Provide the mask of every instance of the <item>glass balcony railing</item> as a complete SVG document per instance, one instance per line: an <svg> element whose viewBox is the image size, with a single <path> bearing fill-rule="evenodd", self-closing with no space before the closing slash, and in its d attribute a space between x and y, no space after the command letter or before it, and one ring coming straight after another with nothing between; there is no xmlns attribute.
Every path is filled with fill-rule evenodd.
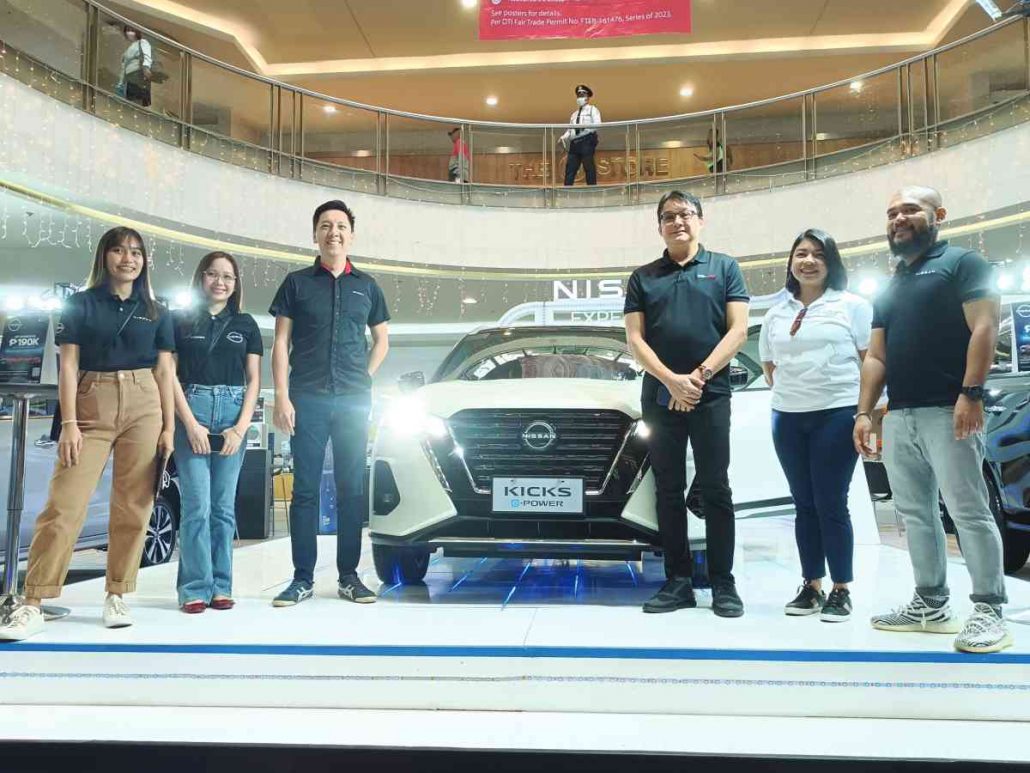
<svg viewBox="0 0 1030 773"><path fill-rule="evenodd" d="M133 21L90 0L0 0L0 72L121 126L196 153L252 169L345 189L440 203L533 208L600 207L653 202L670 187L687 187L703 196L773 188L852 172L924 154L1030 119L1030 22L1016 18L934 51L875 72L797 94L701 113L602 125L597 154L598 186L563 186L565 157L558 140L566 125L532 125L450 120L377 108L322 95L254 75L185 48L156 33L144 32L153 49L159 78L152 85L148 106L124 91L121 75L127 43L120 30ZM453 129L458 129L466 153L457 164L451 157Z"/></svg>

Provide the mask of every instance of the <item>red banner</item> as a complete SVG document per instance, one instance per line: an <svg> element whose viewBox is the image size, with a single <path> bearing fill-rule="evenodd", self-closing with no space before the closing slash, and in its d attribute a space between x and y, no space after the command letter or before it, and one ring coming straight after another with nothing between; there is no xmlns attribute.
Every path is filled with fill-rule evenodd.
<svg viewBox="0 0 1030 773"><path fill-rule="evenodd" d="M558 38L593 38L691 32L691 0L480 0L479 37L483 40L500 40Z"/></svg>

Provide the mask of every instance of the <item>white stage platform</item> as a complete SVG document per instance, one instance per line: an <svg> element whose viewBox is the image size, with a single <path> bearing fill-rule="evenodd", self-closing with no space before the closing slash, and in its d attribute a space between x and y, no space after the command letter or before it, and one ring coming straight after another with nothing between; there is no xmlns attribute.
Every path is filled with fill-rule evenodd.
<svg viewBox="0 0 1030 773"><path fill-rule="evenodd" d="M288 538L246 547L236 551L236 610L187 616L176 609L174 564L142 571L139 592L129 598L137 623L131 629L107 630L101 626L102 579L69 586L61 602L74 611L33 640L0 647L0 717L34 705L56 717L97 707L141 707L136 722L166 707L207 707L235 724L233 710L289 709L295 717L314 710L393 711L514 712L592 714L667 716L761 717L769 728L791 716L846 720L938 720L1003 722L1030 720L1030 627L1012 625L1016 646L996 656L970 656L953 651L952 636L880 633L868 626L868 616L907 600L913 585L906 552L892 547L867 545L856 548L855 619L843 624L824 624L816 618L787 618L781 610L799 582L791 519L774 518L738 523L737 578L748 613L731 621L710 614L708 592L699 592L701 608L664 615L643 615L639 605L662 584L661 564L435 559L424 587L381 586L377 605L359 606L335 598L334 538L321 538L315 598L294 608L272 609L269 601L291 576ZM966 570L958 559L951 566L950 581L957 609L964 615L970 608ZM986 759L1030 760L1030 747L1015 741L980 755ZM1009 579L1010 612L1030 608L1030 583ZM585 749L622 748L619 736L607 741L598 728L581 736ZM941 757L962 758L960 740L939 736ZM820 753L797 734L799 754ZM393 722L396 745L403 745L404 722ZM276 739L254 729L253 741L275 743ZM378 588L371 567L363 565L363 578ZM40 728L40 737L55 739L53 725ZM347 743L327 731L326 743Z"/></svg>

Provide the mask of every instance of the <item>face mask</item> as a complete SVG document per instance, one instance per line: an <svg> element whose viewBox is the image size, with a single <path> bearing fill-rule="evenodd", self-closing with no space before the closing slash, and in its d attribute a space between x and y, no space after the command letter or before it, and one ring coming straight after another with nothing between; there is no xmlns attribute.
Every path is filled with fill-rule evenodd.
<svg viewBox="0 0 1030 773"><path fill-rule="evenodd" d="M576 101L578 106L582 107L583 105L584 107L587 102L587 98L582 96L578 97L577 97Z"/></svg>

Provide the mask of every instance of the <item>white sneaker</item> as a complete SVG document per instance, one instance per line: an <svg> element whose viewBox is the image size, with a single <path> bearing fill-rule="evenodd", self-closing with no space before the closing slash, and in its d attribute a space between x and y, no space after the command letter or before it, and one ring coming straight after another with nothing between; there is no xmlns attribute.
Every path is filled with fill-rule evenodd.
<svg viewBox="0 0 1030 773"><path fill-rule="evenodd" d="M22 641L43 631L44 623L44 618L40 608L24 604L15 609L7 618L0 623L0 641Z"/></svg>
<svg viewBox="0 0 1030 773"><path fill-rule="evenodd" d="M937 607L928 605L917 592L909 603L884 614L873 616L871 620L872 626L880 630L899 632L917 632L954 634L960 630L960 623L953 614L947 602Z"/></svg>
<svg viewBox="0 0 1030 773"><path fill-rule="evenodd" d="M115 595L109 595L105 601L103 613L103 619L104 625L108 628L118 628L133 626L133 621L128 607L121 596Z"/></svg>
<svg viewBox="0 0 1030 773"><path fill-rule="evenodd" d="M1013 638L1008 631L1005 623L991 605L984 603L975 603L973 611L955 640L954 645L957 650L970 653L988 653L997 652L1008 647L1013 644Z"/></svg>

